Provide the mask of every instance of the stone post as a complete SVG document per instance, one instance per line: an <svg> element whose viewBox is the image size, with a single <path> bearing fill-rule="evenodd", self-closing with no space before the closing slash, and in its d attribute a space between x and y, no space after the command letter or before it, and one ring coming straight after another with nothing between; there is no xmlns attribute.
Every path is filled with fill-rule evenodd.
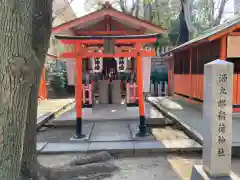
<svg viewBox="0 0 240 180"><path fill-rule="evenodd" d="M232 97L233 75L233 64L229 62L221 60L216 60L209 63L204 66L204 102L203 109L204 130L203 139L204 143L203 152L203 161L204 169L210 176L214 177L223 176L227 176L230 174L231 164L231 158L232 136Z"/></svg>
<svg viewBox="0 0 240 180"><path fill-rule="evenodd" d="M152 97L154 94L154 85L152 81L151 82L150 91Z"/></svg>
<svg viewBox="0 0 240 180"><path fill-rule="evenodd" d="M168 82L165 82L164 87L164 95L167 96L168 96Z"/></svg>
<svg viewBox="0 0 240 180"><path fill-rule="evenodd" d="M157 96L160 97L162 96L162 85L161 87L162 82L160 81L158 85L157 83Z"/></svg>
<svg viewBox="0 0 240 180"><path fill-rule="evenodd" d="M195 171L197 170L199 175L201 175L202 179L220 179L224 177L230 177L226 179L230 179L231 171L231 159L232 137L232 97L233 75L233 64L229 62L221 60L216 60L209 63L204 66L204 92L203 115L204 126L203 129L203 168L195 167ZM209 178L206 178L206 174ZM193 177L194 170L192 175Z"/></svg>

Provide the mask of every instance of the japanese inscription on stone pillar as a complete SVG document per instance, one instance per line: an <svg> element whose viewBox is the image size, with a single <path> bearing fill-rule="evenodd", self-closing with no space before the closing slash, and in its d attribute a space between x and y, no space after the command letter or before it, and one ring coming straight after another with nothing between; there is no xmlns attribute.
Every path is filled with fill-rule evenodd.
<svg viewBox="0 0 240 180"><path fill-rule="evenodd" d="M232 92L233 64L226 61L220 60L216 60L205 65L204 70L204 110L203 114L204 118L203 130L203 139L204 143L203 152L203 163L205 171L211 176L215 177L219 177L229 175L231 167L231 157L232 135Z"/></svg>

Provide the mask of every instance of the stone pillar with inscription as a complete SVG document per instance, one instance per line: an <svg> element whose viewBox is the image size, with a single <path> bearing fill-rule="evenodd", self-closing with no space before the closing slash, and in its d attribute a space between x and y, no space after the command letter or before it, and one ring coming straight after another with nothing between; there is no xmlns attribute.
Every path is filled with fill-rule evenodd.
<svg viewBox="0 0 240 180"><path fill-rule="evenodd" d="M192 174L192 179L209 179L213 178L216 179L224 177L229 177L231 180L231 159L232 137L232 98L233 76L233 64L229 62L221 60L216 60L204 65L204 92L203 115L203 157L203 166L195 166ZM197 175L203 177L201 178L193 177Z"/></svg>

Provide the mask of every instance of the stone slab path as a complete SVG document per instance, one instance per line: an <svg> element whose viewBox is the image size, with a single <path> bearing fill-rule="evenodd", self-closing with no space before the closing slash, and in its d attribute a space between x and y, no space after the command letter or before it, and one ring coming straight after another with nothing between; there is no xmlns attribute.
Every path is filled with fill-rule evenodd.
<svg viewBox="0 0 240 180"><path fill-rule="evenodd" d="M125 153L130 154L153 153L158 153L177 152L181 151L182 152L201 152L202 148L199 144L192 140L187 139L189 140L174 140L156 141L158 140L150 141L133 141L99 142L84 142L78 143L80 142L57 143L49 143L45 142L37 145L37 151L42 154L68 153L88 152L92 152L107 151L111 153Z"/></svg>
<svg viewBox="0 0 240 180"><path fill-rule="evenodd" d="M102 110L98 107L100 112L102 113L93 115L95 120L83 120L83 133L87 136L83 139L74 139L75 131L75 124L76 122L75 117L71 120L74 122L73 126L69 126L69 124L63 124L69 121L64 120L70 113L74 114L76 110L72 109L67 111L52 121L53 125L57 118L58 120L63 117L61 126L56 126L56 128L49 128L39 133L37 141L39 144L37 146L39 153L64 153L87 152L93 152L106 150L112 153L129 153L131 154L161 152L184 151L188 152L196 151L198 152L202 150L202 146L193 140L184 137L184 138L173 139L169 138L166 139L162 138L157 139L151 134L143 138L136 136L138 131L139 121L137 116L131 114L131 112L137 111L132 109L128 112L124 109L117 109L117 106L106 106ZM146 107L154 113L156 118L163 124L165 124L165 119L160 112L159 112L148 103L146 103ZM128 119L129 115L135 117L131 119ZM110 115L116 111L120 111L115 114ZM104 118L109 116L112 118Z"/></svg>
<svg viewBox="0 0 240 180"><path fill-rule="evenodd" d="M91 134L90 141L124 141L131 140L131 133L128 124L123 122L108 123L104 123L98 122L94 124L94 127Z"/></svg>
<svg viewBox="0 0 240 180"><path fill-rule="evenodd" d="M200 104L195 103L191 103L187 101L183 98L178 96L174 96L172 97L148 97L147 100L158 107L160 111L171 117L180 123L187 129L193 133L201 142L203 138L203 136L202 135L204 131L203 116L202 109L202 105ZM232 128L233 132L232 136L233 146L236 147L240 147L240 117L234 114L233 117L233 124Z"/></svg>
<svg viewBox="0 0 240 180"><path fill-rule="evenodd" d="M117 122L112 121L104 122L88 123L84 123L83 129L83 133L86 135L86 139L76 140L71 139L75 133L75 129L71 127L59 127L51 129L50 128L38 134L38 149L39 153L51 154L60 153L92 152L101 151L105 150L112 153L126 153L135 154L148 153L152 153L179 152L177 151L186 152L201 152L202 148L203 147L193 140L185 137L181 138L172 139L168 137L164 139L164 135L160 138L156 138L152 135L141 138L141 137L136 138L136 132L138 132L138 123L136 122L117 121Z"/></svg>
<svg viewBox="0 0 240 180"><path fill-rule="evenodd" d="M125 120L130 121L137 120L139 117L138 111L138 107L126 107L126 105L116 104L106 105L100 104L102 105L94 105L93 108L83 108L83 121L89 121L93 122L115 120ZM146 101L145 106L145 111L147 124L155 125L158 124L158 125L171 124L172 122L164 117L162 114L148 103ZM76 118L76 111L74 106L73 108L52 121L52 124L58 126L63 126L70 125L75 126Z"/></svg>

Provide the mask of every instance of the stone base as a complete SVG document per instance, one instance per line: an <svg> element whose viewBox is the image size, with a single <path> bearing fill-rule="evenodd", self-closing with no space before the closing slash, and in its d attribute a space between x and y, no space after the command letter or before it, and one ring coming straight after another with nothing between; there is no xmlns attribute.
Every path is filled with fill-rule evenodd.
<svg viewBox="0 0 240 180"><path fill-rule="evenodd" d="M195 165L192 170L192 172L191 179L189 180L240 180L240 178L232 172L231 171L230 176L224 177L210 177L204 170L202 165Z"/></svg>
<svg viewBox="0 0 240 180"><path fill-rule="evenodd" d="M73 141L86 141L90 140L88 139L89 137L83 134L79 137L78 138L76 134L68 140Z"/></svg>
<svg viewBox="0 0 240 180"><path fill-rule="evenodd" d="M127 107L138 107L138 102L136 103L127 103Z"/></svg>
<svg viewBox="0 0 240 180"><path fill-rule="evenodd" d="M92 108L94 106L91 104L82 104L82 108Z"/></svg>

